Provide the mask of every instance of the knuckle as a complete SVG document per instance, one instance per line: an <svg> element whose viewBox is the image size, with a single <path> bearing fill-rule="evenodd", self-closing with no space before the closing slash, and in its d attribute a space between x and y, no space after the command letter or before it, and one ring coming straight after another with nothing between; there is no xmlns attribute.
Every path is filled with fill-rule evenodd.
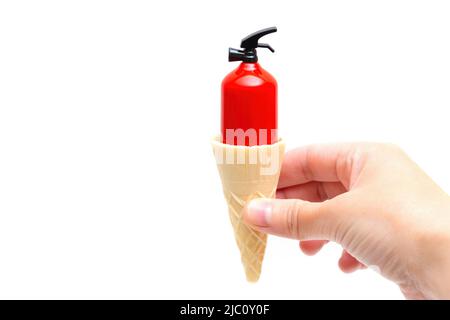
<svg viewBox="0 0 450 320"><path fill-rule="evenodd" d="M403 151L401 147L396 144L392 143L386 143L381 146L383 147L384 151L397 154L398 153L403 153Z"/></svg>
<svg viewBox="0 0 450 320"><path fill-rule="evenodd" d="M356 145L353 151L360 154L366 156L364 157L368 158L381 152L383 152L384 144L380 143L370 142L367 142Z"/></svg>
<svg viewBox="0 0 450 320"><path fill-rule="evenodd" d="M290 204L287 208L285 216L285 227L289 236L293 238L299 238L299 231L300 201L295 200L290 203Z"/></svg>
<svg viewBox="0 0 450 320"><path fill-rule="evenodd" d="M373 148L369 148L369 150L375 153L387 154L398 153L402 153L403 151L399 145L392 143L371 143L372 147Z"/></svg>

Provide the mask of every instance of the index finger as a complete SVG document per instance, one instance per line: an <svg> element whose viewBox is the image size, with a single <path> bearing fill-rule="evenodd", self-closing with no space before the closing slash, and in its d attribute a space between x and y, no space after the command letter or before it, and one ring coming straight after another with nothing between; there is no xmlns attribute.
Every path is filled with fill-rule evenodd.
<svg viewBox="0 0 450 320"><path fill-rule="evenodd" d="M280 189L313 181L330 182L340 182L348 189L353 163L353 152L355 149L355 144L319 144L300 147L290 151L285 154L281 170L278 186Z"/></svg>

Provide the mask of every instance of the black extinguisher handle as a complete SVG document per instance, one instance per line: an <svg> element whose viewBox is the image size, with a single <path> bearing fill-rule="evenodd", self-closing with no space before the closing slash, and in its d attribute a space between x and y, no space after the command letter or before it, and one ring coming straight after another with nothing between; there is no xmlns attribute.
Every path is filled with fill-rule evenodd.
<svg viewBox="0 0 450 320"><path fill-rule="evenodd" d="M258 59L256 48L264 48L268 49L274 53L274 49L267 43L260 43L258 42L260 38L266 35L277 31L277 27L271 27L269 28L263 29L253 33L244 38L241 42L241 46L242 50L239 49L229 48L229 52L228 57L229 61L241 61L251 63L257 63Z"/></svg>
<svg viewBox="0 0 450 320"><path fill-rule="evenodd" d="M241 44L241 48L243 48L246 50L251 50L260 47L258 43L259 39L264 36L268 34L273 33L277 31L277 27L270 27L255 32L242 39ZM260 46L268 49L267 45L265 46ZM271 51L273 50L272 48Z"/></svg>

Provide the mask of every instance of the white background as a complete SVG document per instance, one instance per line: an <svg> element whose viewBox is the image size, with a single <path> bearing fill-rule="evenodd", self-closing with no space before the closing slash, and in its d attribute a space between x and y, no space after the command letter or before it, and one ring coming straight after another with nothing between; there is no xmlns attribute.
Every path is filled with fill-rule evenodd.
<svg viewBox="0 0 450 320"><path fill-rule="evenodd" d="M277 78L279 85L279 132L290 148L316 142L372 140L393 142L402 146L445 190L450 191L449 113L450 101L450 3L446 1L177 1L5 1L0 4L0 298L403 298L397 287L370 270L345 275L336 267L341 248L331 244L314 258L302 256L295 241L270 237L261 281L254 285L246 283L208 139L219 132L220 80L238 64L227 63L227 47L238 46L242 37L261 28L277 25L279 32L265 38L276 50L276 54L260 49L260 63Z"/></svg>

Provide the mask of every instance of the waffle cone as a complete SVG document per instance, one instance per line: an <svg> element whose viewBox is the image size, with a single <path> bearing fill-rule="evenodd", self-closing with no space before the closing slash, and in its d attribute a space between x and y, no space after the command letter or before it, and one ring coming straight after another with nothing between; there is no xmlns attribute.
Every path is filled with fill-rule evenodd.
<svg viewBox="0 0 450 320"><path fill-rule="evenodd" d="M242 221L242 210L247 202L255 198L273 198L275 194L285 147L284 142L280 141L275 144L249 147L243 146L235 146L221 143L219 139L215 139L212 144L223 187L224 195L228 205L229 216L233 227L236 241L239 248L247 280L254 283L259 280L267 239L267 235L251 228Z"/></svg>

